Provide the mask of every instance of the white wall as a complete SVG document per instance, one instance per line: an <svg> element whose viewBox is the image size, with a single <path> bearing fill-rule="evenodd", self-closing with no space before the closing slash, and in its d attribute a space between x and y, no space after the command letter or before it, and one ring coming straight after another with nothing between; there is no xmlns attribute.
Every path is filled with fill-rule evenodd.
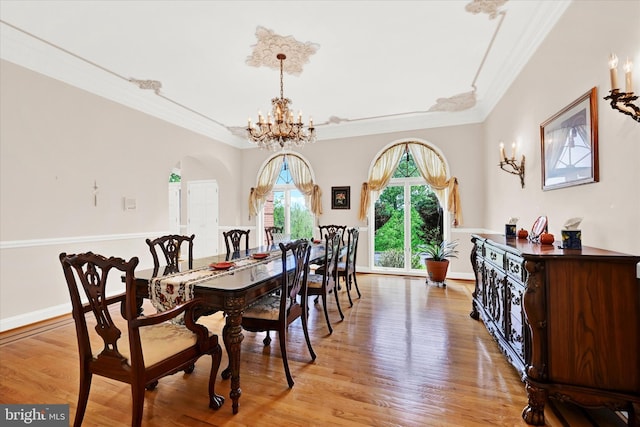
<svg viewBox="0 0 640 427"><path fill-rule="evenodd" d="M91 251L124 257L140 256L140 268L151 266L151 258L144 239L166 233L168 229L168 177L173 167L182 160L184 175L199 179L216 179L220 187L220 224L235 224L245 198L239 190L235 172L240 168L241 154L238 150L10 63L0 61L0 169L1 173L0 186L0 330L70 311L69 299L58 258L60 252ZM123 210L122 197L136 198L136 210ZM97 205L94 205L93 182L98 184ZM190 159L196 159L200 167L196 168Z"/></svg>
<svg viewBox="0 0 640 427"><path fill-rule="evenodd" d="M636 65L635 82L636 91L640 90L640 1L575 1L571 5L485 122L485 162L488 166L486 200L486 227L503 232L505 219L514 216L520 218L518 226L529 229L538 215L548 215L550 232L558 237L565 221L572 217L585 217L581 225L583 244L626 253L640 254L640 123L612 109L604 98L610 89L609 73L607 62L610 53L615 52L621 58L630 57ZM541 171L540 124L595 86L598 90L599 164L600 182L549 191L541 191ZM521 190L518 178L497 168L499 140L510 141L515 138L519 140L526 158L526 173L525 188Z"/></svg>

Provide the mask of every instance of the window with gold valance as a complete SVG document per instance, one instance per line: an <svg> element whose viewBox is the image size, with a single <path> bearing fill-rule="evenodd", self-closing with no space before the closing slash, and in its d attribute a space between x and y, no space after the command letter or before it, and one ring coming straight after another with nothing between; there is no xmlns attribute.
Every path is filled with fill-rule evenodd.
<svg viewBox="0 0 640 427"><path fill-rule="evenodd" d="M249 198L249 214L253 217L257 216L268 196L272 190L278 178L284 163L286 163L296 188L304 195L306 204L308 205L311 212L316 215L322 215L322 210L321 197L322 193L320 187L314 183L310 167L304 159L295 153L289 152L276 155L267 162L259 174L256 187L251 187Z"/></svg>
<svg viewBox="0 0 640 427"><path fill-rule="evenodd" d="M453 176L449 177L445 161L435 150L426 144L416 141L395 144L383 152L375 161L370 173L368 181L362 184L359 218L363 222L366 218L372 192L379 193L387 186L402 157L406 150L410 150L420 174L434 191L442 206L446 206L443 199L448 188L447 210L452 214L454 225L460 225L462 221L462 215L457 178Z"/></svg>

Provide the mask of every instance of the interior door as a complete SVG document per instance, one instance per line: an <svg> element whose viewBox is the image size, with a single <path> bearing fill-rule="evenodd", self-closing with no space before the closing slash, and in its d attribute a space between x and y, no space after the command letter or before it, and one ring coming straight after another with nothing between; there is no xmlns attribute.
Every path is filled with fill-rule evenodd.
<svg viewBox="0 0 640 427"><path fill-rule="evenodd" d="M181 234L180 229L180 215L181 207L180 203L181 193L181 186L180 182L170 182L168 187L169 213L169 230L171 234Z"/></svg>
<svg viewBox="0 0 640 427"><path fill-rule="evenodd" d="M196 258L214 255L219 253L218 242L218 186L216 180L203 180L199 181L189 181L187 184L187 235L195 234L194 247L194 257Z"/></svg>

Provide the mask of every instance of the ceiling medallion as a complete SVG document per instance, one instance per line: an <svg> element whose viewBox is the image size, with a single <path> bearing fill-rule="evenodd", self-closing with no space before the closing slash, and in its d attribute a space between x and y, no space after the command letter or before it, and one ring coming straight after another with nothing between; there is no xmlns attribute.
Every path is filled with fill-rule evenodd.
<svg viewBox="0 0 640 427"><path fill-rule="evenodd" d="M508 0L474 0L465 6L465 10L473 14L484 13L488 14L490 19L496 18L498 14L498 9L505 4Z"/></svg>
<svg viewBox="0 0 640 427"><path fill-rule="evenodd" d="M271 30L258 26L256 30L256 37L258 41L253 47L253 52L246 60L247 65L255 67L265 66L273 69L277 69L282 65L276 55L281 53L286 55L287 61L284 67L284 71L289 74L298 75L302 72L303 65L309 62L310 56L316 53L320 45L310 42L301 42L290 36L280 36Z"/></svg>

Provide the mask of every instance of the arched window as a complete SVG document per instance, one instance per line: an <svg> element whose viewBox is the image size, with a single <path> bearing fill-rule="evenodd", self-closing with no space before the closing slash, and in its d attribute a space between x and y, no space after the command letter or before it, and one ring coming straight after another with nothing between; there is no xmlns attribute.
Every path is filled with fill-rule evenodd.
<svg viewBox="0 0 640 427"><path fill-rule="evenodd" d="M444 220L443 200L449 195L449 207L454 219L461 219L457 194L457 182L454 177L447 179L446 164L442 156L432 147L426 143L415 141L409 141L394 144L384 150L376 159L371 168L368 182L363 184L361 199L361 217L368 212L373 220L370 239L373 270L400 269L406 271L425 268L420 253L419 244L441 240L448 229L448 224Z"/></svg>
<svg viewBox="0 0 640 427"><path fill-rule="evenodd" d="M322 213L321 202L321 190L314 182L313 174L306 160L296 153L282 153L269 158L258 174L258 185L251 189L250 202L250 213L258 219L258 227L262 235L266 226L277 226L284 228L284 233L293 239L302 238L310 238L313 233L314 216Z"/></svg>

